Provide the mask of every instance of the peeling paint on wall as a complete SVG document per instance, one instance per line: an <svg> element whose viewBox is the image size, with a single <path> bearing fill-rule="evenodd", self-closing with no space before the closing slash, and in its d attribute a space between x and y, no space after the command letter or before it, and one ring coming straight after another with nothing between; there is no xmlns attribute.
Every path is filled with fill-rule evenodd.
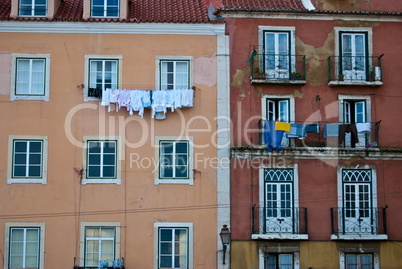
<svg viewBox="0 0 402 269"><path fill-rule="evenodd" d="M232 83L231 86L237 88L239 88L240 94L239 96L241 97L245 97L244 91L244 87L243 83L245 83L246 82L245 75L251 71L246 69L249 69L249 67L245 67L247 68L244 70L237 69L236 73L233 77Z"/></svg>
<svg viewBox="0 0 402 269"><path fill-rule="evenodd" d="M315 48L314 46L305 44L300 38L296 37L296 44L298 53L302 55L306 55L306 75L309 81L312 86L318 86L327 83L328 79L328 73L327 60L330 55L333 55L334 49L334 32L330 32L327 38L322 47Z"/></svg>
<svg viewBox="0 0 402 269"><path fill-rule="evenodd" d="M350 21L338 20L334 20L334 24L335 26L350 27L376 27L380 25L380 23L376 22L358 21Z"/></svg>
<svg viewBox="0 0 402 269"><path fill-rule="evenodd" d="M202 56L195 59L194 60L194 84L202 84L210 87L217 84L217 58L216 56L210 57L206 56Z"/></svg>
<svg viewBox="0 0 402 269"><path fill-rule="evenodd" d="M305 95L298 90L295 90L294 92L294 96L297 98L303 98L303 95Z"/></svg>
<svg viewBox="0 0 402 269"><path fill-rule="evenodd" d="M371 9L370 5L371 0L315 0L313 5L319 9L330 10L341 10L358 11L365 10L370 11Z"/></svg>
<svg viewBox="0 0 402 269"><path fill-rule="evenodd" d="M11 80L11 53L7 52L0 52L0 95L8 95L10 94Z"/></svg>

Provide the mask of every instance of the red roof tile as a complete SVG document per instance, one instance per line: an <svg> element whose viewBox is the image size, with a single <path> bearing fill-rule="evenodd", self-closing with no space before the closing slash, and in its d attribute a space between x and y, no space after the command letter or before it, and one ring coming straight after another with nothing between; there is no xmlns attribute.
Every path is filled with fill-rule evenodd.
<svg viewBox="0 0 402 269"><path fill-rule="evenodd" d="M229 8L252 9L269 9L290 10L303 10L307 9L303 6L301 0L222 0L222 2L224 6L224 8Z"/></svg>
<svg viewBox="0 0 402 269"><path fill-rule="evenodd" d="M129 0L129 7L130 15L129 20L122 20L114 18L91 18L87 20L82 19L83 9L83 0L63 0L53 20L60 21L89 21L122 22L156 22L179 23L209 23L214 22L209 19L207 8L202 0ZM0 0L0 20L10 20L11 4L11 0ZM29 17L13 19L15 20L49 20L45 18Z"/></svg>

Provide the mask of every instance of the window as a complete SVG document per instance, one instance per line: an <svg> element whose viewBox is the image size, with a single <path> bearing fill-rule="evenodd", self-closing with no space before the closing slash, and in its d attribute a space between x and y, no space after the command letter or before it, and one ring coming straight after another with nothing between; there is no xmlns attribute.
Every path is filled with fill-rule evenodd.
<svg viewBox="0 0 402 269"><path fill-rule="evenodd" d="M293 224L296 220L294 215L293 182L293 169L264 169L265 191L265 201L264 206L266 218L266 233L294 233Z"/></svg>
<svg viewBox="0 0 402 269"><path fill-rule="evenodd" d="M156 176L155 180L155 184L164 183L172 183L193 184L192 166L192 158L193 154L192 143L192 137L183 137L179 139L176 137L157 137L156 140L157 145L155 154L158 160L159 167L159 171Z"/></svg>
<svg viewBox="0 0 402 269"><path fill-rule="evenodd" d="M349 32L339 31L340 47L341 71L340 73L344 75L344 80L357 80L366 81L367 69L369 64L368 59L367 45L368 41L368 36L367 32Z"/></svg>
<svg viewBox="0 0 402 269"><path fill-rule="evenodd" d="M110 265L115 258L114 254L115 236L115 227L85 227L85 249L86 247L85 256L85 266L98 266L99 261L107 261Z"/></svg>
<svg viewBox="0 0 402 269"><path fill-rule="evenodd" d="M298 166L295 164L285 168L276 168L260 167L259 186L262 186L259 190L259 212L259 227L255 227L258 233L252 235L252 239L268 239L277 238L279 234L282 239L308 239L306 231L305 216L304 208L299 208L298 199Z"/></svg>
<svg viewBox="0 0 402 269"><path fill-rule="evenodd" d="M8 178L7 180L8 184L15 183L37 183L46 184L47 158L47 137L41 136L9 136L9 157Z"/></svg>
<svg viewBox="0 0 402 269"><path fill-rule="evenodd" d="M346 169L342 170L343 190L343 204L344 226L344 233L373 233L375 228L372 225L375 220L372 215L373 210L375 210L372 205L372 201L373 197L372 192L372 172L370 169L358 170L349 170Z"/></svg>
<svg viewBox="0 0 402 269"><path fill-rule="evenodd" d="M298 67L298 60L295 54L295 27L266 26L259 26L259 40L260 52L263 56L260 60L259 65L262 66L267 79L290 79L290 73L297 71L301 72Z"/></svg>
<svg viewBox="0 0 402 269"><path fill-rule="evenodd" d="M265 56L264 54L265 62L265 72L268 78L289 78L290 62L290 43L289 32L282 32L264 31L264 48Z"/></svg>
<svg viewBox="0 0 402 269"><path fill-rule="evenodd" d="M340 269L380 269L380 262L379 258L380 254L380 249L367 245L363 244L359 247L339 247L340 255Z"/></svg>
<svg viewBox="0 0 402 269"><path fill-rule="evenodd" d="M119 0L91 0L91 16L94 17L119 17Z"/></svg>
<svg viewBox="0 0 402 269"><path fill-rule="evenodd" d="M155 250L157 253L156 257L157 259L155 263L156 268L172 268L189 269L193 268L192 259L193 250L192 249L192 243L193 223L154 223L155 241Z"/></svg>
<svg viewBox="0 0 402 269"><path fill-rule="evenodd" d="M285 122L295 122L295 114L294 95L262 95L262 119L265 120ZM281 146L289 146L289 139L283 137Z"/></svg>
<svg viewBox="0 0 402 269"><path fill-rule="evenodd" d="M156 66L157 66L155 79L156 78L155 84L157 89L165 90L166 89L187 89L191 87L193 82L192 74L193 66L193 58L185 56L156 56Z"/></svg>
<svg viewBox="0 0 402 269"><path fill-rule="evenodd" d="M362 123L371 121L371 100L369 96L339 95L338 98L340 102L339 107L339 122L346 124L351 124ZM349 133L345 133L344 142L343 142L345 147L365 147L367 141L371 141L371 138L370 134L362 133L358 133L358 142L356 142L353 136Z"/></svg>
<svg viewBox="0 0 402 269"><path fill-rule="evenodd" d="M167 61L163 60L165 61L161 61L161 90L168 89L189 89L189 61Z"/></svg>
<svg viewBox="0 0 402 269"><path fill-rule="evenodd" d="M100 261L108 262L109 266L111 266L112 262L120 258L120 223L116 222L81 222L81 231L80 256L81 254L80 265L83 266L89 266L98 267Z"/></svg>
<svg viewBox="0 0 402 269"><path fill-rule="evenodd" d="M88 141L88 154L87 161L88 159L87 172L87 178L116 178L116 147L117 141Z"/></svg>
<svg viewBox="0 0 402 269"><path fill-rule="evenodd" d="M9 268L35 268L44 269L44 245L45 223L6 223L5 265Z"/></svg>
<svg viewBox="0 0 402 269"><path fill-rule="evenodd" d="M346 254L346 268L357 269L373 269L373 255L371 254Z"/></svg>
<svg viewBox="0 0 402 269"><path fill-rule="evenodd" d="M387 239L384 228L385 222L382 208L377 208L377 187L376 172L375 168L369 165L364 165L357 169L354 167L338 167L338 204L337 215L333 215L335 221L332 225L336 225L334 233L336 234L331 235L331 239L347 239L351 240L356 239L364 239L368 240L377 239Z"/></svg>
<svg viewBox="0 0 402 269"><path fill-rule="evenodd" d="M266 259L266 269L289 269L293 268L293 255L291 254L269 254L267 258Z"/></svg>
<svg viewBox="0 0 402 269"><path fill-rule="evenodd" d="M259 250L259 269L299 269L300 267L299 261L300 251L298 246L283 246L279 247L267 246L261 246Z"/></svg>
<svg viewBox="0 0 402 269"><path fill-rule="evenodd" d="M47 12L47 0L20 0L19 3L19 16L46 16Z"/></svg>
<svg viewBox="0 0 402 269"><path fill-rule="evenodd" d="M102 139L98 137L84 137L85 150L84 151L85 176L83 178L83 184L90 183L114 183L119 184L121 183L120 174L120 164L119 153L118 149L120 148L120 137L106 137L106 139Z"/></svg>
<svg viewBox="0 0 402 269"><path fill-rule="evenodd" d="M11 101L18 100L42 100L49 101L49 77L50 55L40 54L36 55L32 54L13 54L12 69L12 80Z"/></svg>
<svg viewBox="0 0 402 269"><path fill-rule="evenodd" d="M86 59L85 72L86 76L85 80L85 84L84 101L89 101L93 100L100 101L102 89L111 88L118 88L121 84L121 62L122 56L106 55L86 55Z"/></svg>

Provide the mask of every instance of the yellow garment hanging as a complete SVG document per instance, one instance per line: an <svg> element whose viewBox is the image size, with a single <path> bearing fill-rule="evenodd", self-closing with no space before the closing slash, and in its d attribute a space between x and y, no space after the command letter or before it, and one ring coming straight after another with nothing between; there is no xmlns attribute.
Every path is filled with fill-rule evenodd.
<svg viewBox="0 0 402 269"><path fill-rule="evenodd" d="M289 123L279 122L275 122L275 130L289 132L290 130L290 128L291 124Z"/></svg>

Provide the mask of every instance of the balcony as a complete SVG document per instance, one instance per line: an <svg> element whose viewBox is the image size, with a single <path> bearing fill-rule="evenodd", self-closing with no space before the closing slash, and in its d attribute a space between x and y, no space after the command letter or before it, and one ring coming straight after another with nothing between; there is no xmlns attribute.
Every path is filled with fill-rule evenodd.
<svg viewBox="0 0 402 269"><path fill-rule="evenodd" d="M365 208L331 208L331 228L332 232L331 239L356 240L387 240L386 208L367 207Z"/></svg>
<svg viewBox="0 0 402 269"><path fill-rule="evenodd" d="M355 142L350 133L345 133L341 143L339 143L339 137L324 137L324 130L325 124L333 124L329 122L317 122L309 124L304 122L306 130L306 136L302 139L292 138L288 138L285 132L282 139L282 147L287 148L320 148L325 147L342 149L341 148L349 149L351 148L364 149L379 148L379 133L381 120L376 122L370 122L370 133L358 133L358 142ZM264 133L263 122L261 119L258 123L259 134L258 141L258 145L263 146L267 146L264 142ZM310 132L311 129L317 130L313 132Z"/></svg>
<svg viewBox="0 0 402 269"><path fill-rule="evenodd" d="M288 240L292 239L297 240L308 240L307 227L307 208L296 207L280 208L273 208L252 206L252 239L284 239Z"/></svg>
<svg viewBox="0 0 402 269"><path fill-rule="evenodd" d="M305 56L303 55L277 54L258 54L256 50L254 50L249 60L251 71L251 84L306 84L305 63Z"/></svg>
<svg viewBox="0 0 402 269"><path fill-rule="evenodd" d="M329 86L372 86L377 87L383 85L382 78L382 74L381 59L384 54L379 55L381 56L329 56L328 61Z"/></svg>
<svg viewBox="0 0 402 269"><path fill-rule="evenodd" d="M106 261L100 261L98 266L83 266L79 265L80 263L80 259L75 257L74 260L74 269L96 269L100 268L115 269L124 269L124 258L108 262Z"/></svg>

